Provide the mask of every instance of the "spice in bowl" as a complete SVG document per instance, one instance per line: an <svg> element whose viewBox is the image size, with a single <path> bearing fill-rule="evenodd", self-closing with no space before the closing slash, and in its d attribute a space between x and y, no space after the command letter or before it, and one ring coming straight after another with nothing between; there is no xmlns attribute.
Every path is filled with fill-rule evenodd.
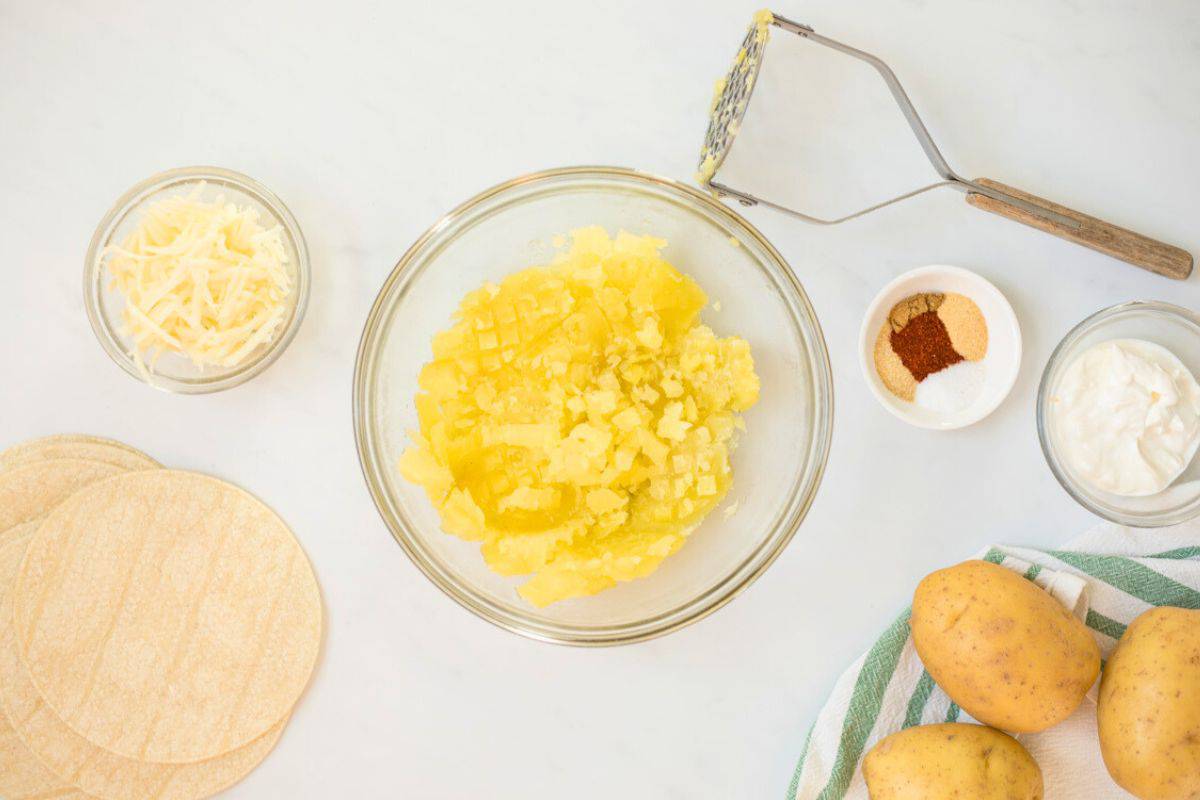
<svg viewBox="0 0 1200 800"><path fill-rule="evenodd" d="M974 301L964 295L955 293L923 292L905 298L893 306L877 336L874 351L875 368L885 387L899 399L939 413L954 413L969 407L979 396L984 385L985 367L983 361L987 353L988 331L984 316Z"/></svg>

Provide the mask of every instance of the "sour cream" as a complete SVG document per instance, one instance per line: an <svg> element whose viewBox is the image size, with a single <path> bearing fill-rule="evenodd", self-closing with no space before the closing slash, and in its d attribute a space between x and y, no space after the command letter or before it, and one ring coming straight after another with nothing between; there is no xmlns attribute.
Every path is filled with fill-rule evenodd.
<svg viewBox="0 0 1200 800"><path fill-rule="evenodd" d="M1123 496L1150 496L1165 489L1187 468L1200 445L1200 385L1185 365L1169 350L1151 342L1134 339L1118 339L1097 344L1080 354L1067 368L1052 400L1057 450L1069 469L1079 478L1099 490Z"/></svg>

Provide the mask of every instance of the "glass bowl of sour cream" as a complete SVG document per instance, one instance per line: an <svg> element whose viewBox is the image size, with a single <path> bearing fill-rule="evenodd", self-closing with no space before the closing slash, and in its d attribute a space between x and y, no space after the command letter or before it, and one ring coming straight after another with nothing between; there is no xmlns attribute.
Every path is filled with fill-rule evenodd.
<svg viewBox="0 0 1200 800"><path fill-rule="evenodd" d="M1134 301L1107 308L1083 320L1064 337L1049 359L1040 384L1037 403L1037 426L1041 446L1053 475L1075 500L1098 516L1117 523L1137 527L1157 527L1182 523L1200 514L1200 404L1200 316L1187 309L1163 302Z"/></svg>

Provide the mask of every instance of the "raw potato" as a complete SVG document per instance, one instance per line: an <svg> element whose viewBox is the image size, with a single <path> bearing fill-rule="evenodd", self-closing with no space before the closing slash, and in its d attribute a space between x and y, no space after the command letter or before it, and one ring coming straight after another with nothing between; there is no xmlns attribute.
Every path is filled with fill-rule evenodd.
<svg viewBox="0 0 1200 800"><path fill-rule="evenodd" d="M1040 800L1043 796L1043 780L1040 768L1032 757L1016 740L993 728L963 723L944 723L909 728L890 735L876 744L863 761L863 771L871 800Z"/></svg>
<svg viewBox="0 0 1200 800"><path fill-rule="evenodd" d="M1110 774L1119 785L1143 800L1194 800L1200 797L1200 610L1163 607L1144 612L1126 630L1107 664L1100 688L1097 713L1101 752Z"/></svg>
<svg viewBox="0 0 1200 800"><path fill-rule="evenodd" d="M13 595L19 655L43 700L78 734L104 750L136 760L180 764L213 758L250 744L287 716L312 674L320 644L322 609L315 576L297 541L282 520L258 500L234 486L206 476L174 470L151 470L124 474L76 492L46 517L29 545Z"/></svg>
<svg viewBox="0 0 1200 800"><path fill-rule="evenodd" d="M23 778L30 787L29 798L60 798L48 792L63 785L54 775L69 775L81 791L63 797L92 797L104 800L197 800L211 796L240 780L260 763L275 746L286 723L286 718L254 742L217 758L189 764L167 765L132 760L104 751L76 734L43 703L19 659L12 625L12 587L30 539L27 535L0 547L0 719L10 719L16 726L7 733L20 741L13 750L16 766L28 768L35 777ZM4 791L5 779L0 776L0 797L11 800ZM4 753L3 742L4 732L0 732L0 753ZM7 763L0 755L0 775Z"/></svg>
<svg viewBox="0 0 1200 800"><path fill-rule="evenodd" d="M980 722L1011 732L1039 732L1067 718L1077 708L1100 672L1100 650L1086 627L1049 594L1014 571L976 559L932 573L920 583L914 595L911 625L915 647L930 676L959 706Z"/></svg>

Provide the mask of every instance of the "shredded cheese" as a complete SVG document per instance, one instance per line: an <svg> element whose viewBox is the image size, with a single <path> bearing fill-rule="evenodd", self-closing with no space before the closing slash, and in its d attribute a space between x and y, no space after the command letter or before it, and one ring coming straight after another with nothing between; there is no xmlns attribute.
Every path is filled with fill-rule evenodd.
<svg viewBox="0 0 1200 800"><path fill-rule="evenodd" d="M135 230L119 245L110 245L104 253L111 286L125 297L121 333L132 340L131 354L141 371L148 372L144 358L149 355L150 369L164 351L182 354L200 369L236 367L270 339L286 316L291 283L287 268L288 259L281 227L263 228L257 209L228 202L222 195L211 201L202 200L203 183L188 195L169 197L148 206Z"/></svg>

